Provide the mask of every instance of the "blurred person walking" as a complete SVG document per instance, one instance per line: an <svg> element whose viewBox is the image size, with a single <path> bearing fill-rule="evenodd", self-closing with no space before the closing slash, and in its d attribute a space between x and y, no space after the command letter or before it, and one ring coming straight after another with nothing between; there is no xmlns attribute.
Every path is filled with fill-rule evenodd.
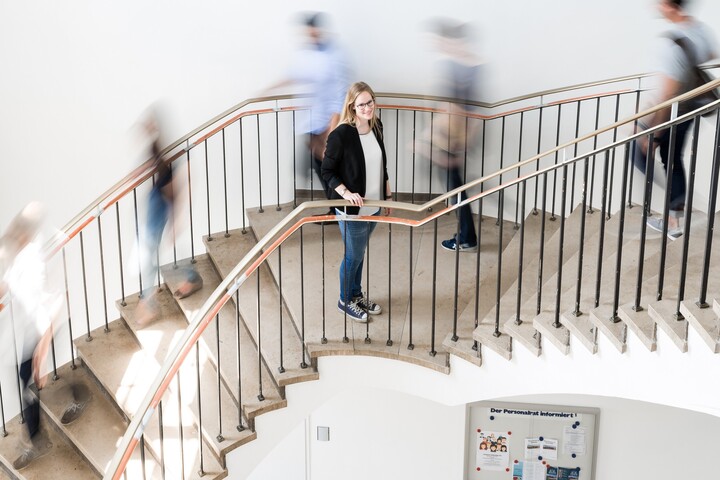
<svg viewBox="0 0 720 480"><path fill-rule="evenodd" d="M657 0L657 8L663 18L670 22L670 29L662 35L662 48L658 57L659 88L656 103L661 103L696 88L705 83L697 66L716 57L717 50L714 39L707 26L688 14L686 8L687 0ZM688 120L677 125L675 130L674 149L670 150L670 130L664 130L655 134L652 149L658 149L665 172L669 169L667 164L672 163L672 173L669 212L666 226L662 217L648 217L647 226L661 232L666 228L667 235L672 241L682 236L681 220L684 213L686 192L686 181L682 157L684 145L693 120ZM636 167L644 173L646 170L649 148L647 136L642 136L636 143L633 160ZM671 109L665 108L637 123L640 130L645 130L670 120ZM679 105L678 116L685 114L714 100L711 94Z"/></svg>
<svg viewBox="0 0 720 480"><path fill-rule="evenodd" d="M38 389L42 389L47 379L42 370L52 342L54 327L62 305L62 296L51 289L47 281L45 255L39 233L44 219L45 209L39 202L32 202L25 207L10 223L0 239L0 295L8 298L1 303L10 306L10 312L16 343L20 348L18 354L19 373L22 385L21 406L27 434L20 442L21 455L12 463L16 470L24 469L33 461L49 452L53 445L40 430L40 408L38 396L31 389L32 380ZM84 386L70 384L71 401L61 417L61 423L68 424L74 421L81 415L90 399L89 393Z"/></svg>
<svg viewBox="0 0 720 480"><path fill-rule="evenodd" d="M318 176L326 194L328 187L322 176L321 168L328 135L338 124L346 92L349 85L348 70L343 52L328 30L328 20L326 14L319 12L304 14L301 22L306 42L294 56L286 79L267 89L272 90L292 84L300 85L308 89L311 109L309 123L301 130L309 134L308 144L311 154L311 166Z"/></svg>
<svg viewBox="0 0 720 480"><path fill-rule="evenodd" d="M146 133L151 139L151 157L146 163L146 167L154 172L155 180L148 198L148 209L146 227L140 241L140 266L143 289L141 293L141 298L136 309L135 322L142 327L158 318L160 314L160 308L155 297L154 280L158 273L158 255L163 233L168 222L173 216L179 188L173 181L172 168L170 161L162 157L157 112L151 112L143 124ZM201 289L203 285L203 279L193 267L185 267L182 272L183 280L178 288L173 294L178 299L184 298Z"/></svg>
<svg viewBox="0 0 720 480"><path fill-rule="evenodd" d="M364 201L389 199L392 195L387 169L387 160L383 137L383 126L376 114L374 92L365 82L356 82L351 86L346 95L339 124L329 135L322 165L322 175L328 186L328 199L345 199L352 205L335 211L344 245L345 251L339 274L340 286L339 311L349 316L353 320L366 323L369 314L375 315L382 313L382 308L362 292L362 274L365 253L369 238L376 226L375 222L352 221L348 217L356 215L368 216L379 215L380 208L364 206ZM386 208L386 215L391 212Z"/></svg>

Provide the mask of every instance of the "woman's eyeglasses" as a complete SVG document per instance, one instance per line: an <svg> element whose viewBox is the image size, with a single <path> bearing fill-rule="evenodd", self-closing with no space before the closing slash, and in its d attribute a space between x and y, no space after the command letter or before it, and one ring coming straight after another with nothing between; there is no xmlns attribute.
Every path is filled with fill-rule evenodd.
<svg viewBox="0 0 720 480"><path fill-rule="evenodd" d="M372 108L374 105L374 99L372 99L367 102L360 104L355 105L355 108L358 109Z"/></svg>

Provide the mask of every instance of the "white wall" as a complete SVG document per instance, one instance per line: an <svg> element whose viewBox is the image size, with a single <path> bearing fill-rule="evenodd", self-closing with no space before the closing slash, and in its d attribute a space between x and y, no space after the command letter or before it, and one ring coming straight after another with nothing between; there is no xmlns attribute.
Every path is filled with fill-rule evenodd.
<svg viewBox="0 0 720 480"><path fill-rule="evenodd" d="M662 25L651 8L655 0L586 2L570 0L499 2L488 0L427 0L391 2L368 0L360 6L326 0L248 2L214 1L99 2L79 0L70 3L41 0L33 2L1 2L0 15L4 20L0 33L0 164L0 229L28 201L35 198L51 204L50 221L60 227L137 163L127 131L147 104L163 98L173 113L174 125L169 136L174 139L236 103L262 92L268 84L282 77L298 37L292 22L296 11L314 9L327 11L357 73L379 91L430 92L433 60L421 26L427 18L442 15L471 20L480 30L479 50L490 66L484 99L495 100L543 89L644 71L649 68L645 59L651 40ZM696 0L697 13L720 32L720 4L707 0Z"/></svg>
<svg viewBox="0 0 720 480"><path fill-rule="evenodd" d="M475 401L493 399L520 402L600 408L600 416L596 480L703 478L707 473L707 460L713 458L720 444L716 431L720 426L716 398L720 393L711 380L719 373L713 356L694 333L690 333L690 352L683 355L660 330L658 334L658 351L650 353L630 334L627 354L619 354L601 337L599 355L592 356L577 345L567 358L546 343L543 356L538 359L521 347L515 349L513 360L509 362L484 349L484 365L480 368L453 357L449 376L401 362L371 357L322 357L319 361L320 381L288 386L288 408L257 418L258 439L231 453L228 458L229 478L256 480L313 480L378 478L461 479L465 436L465 405ZM330 443L318 442L315 438L317 425L330 426Z"/></svg>

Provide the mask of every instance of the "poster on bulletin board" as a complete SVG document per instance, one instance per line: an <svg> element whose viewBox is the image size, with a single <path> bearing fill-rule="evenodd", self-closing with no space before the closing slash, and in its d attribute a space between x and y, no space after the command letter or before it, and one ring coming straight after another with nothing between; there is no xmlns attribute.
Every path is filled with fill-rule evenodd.
<svg viewBox="0 0 720 480"><path fill-rule="evenodd" d="M466 429L465 480L594 480L599 409L573 406L556 406L487 401L468 405L466 412Z"/></svg>

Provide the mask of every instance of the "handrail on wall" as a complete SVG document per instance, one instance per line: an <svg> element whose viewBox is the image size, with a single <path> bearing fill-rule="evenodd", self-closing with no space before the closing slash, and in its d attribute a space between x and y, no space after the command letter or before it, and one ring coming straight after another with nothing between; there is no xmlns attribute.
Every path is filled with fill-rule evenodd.
<svg viewBox="0 0 720 480"><path fill-rule="evenodd" d="M120 443L106 474L105 478L119 479L126 463L139 440L147 423L186 356L220 309L244 282L282 242L303 225L331 219L331 215L301 216L308 209L348 206L349 202L342 200L326 200L302 203L274 227L254 246L222 281L192 318L183 335L173 348L143 400ZM411 212L421 212L456 195L460 201L460 193L498 176L571 146L625 125L633 125L639 119L716 88L720 87L720 78L712 82L639 113L527 159L485 176L419 205L392 201L367 201L367 206L388 207ZM473 195L466 199L438 210L419 220L394 217L358 216L348 218L353 221L372 221L417 227L425 224L461 206L493 194L498 191L576 162L582 159L617 147L654 132L661 130L717 108L720 104L718 100L706 106L642 132L633 133L624 139L575 157L544 168Z"/></svg>

